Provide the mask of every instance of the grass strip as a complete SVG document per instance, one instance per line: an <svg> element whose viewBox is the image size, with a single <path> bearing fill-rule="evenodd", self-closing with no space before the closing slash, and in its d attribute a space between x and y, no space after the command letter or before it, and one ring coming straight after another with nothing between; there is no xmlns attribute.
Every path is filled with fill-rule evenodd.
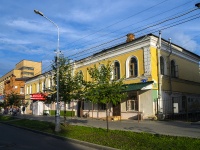
<svg viewBox="0 0 200 150"><path fill-rule="evenodd" d="M111 147L124 150L170 150L180 150L195 150L199 148L200 143L200 139L191 138L187 137L180 137L161 135L145 133L137 133L129 131L113 130L108 131L110 132L106 132L106 129L89 127L72 125L66 125L68 126L61 125L61 132L57 133L56 134L54 130L55 128L55 124L53 123L41 121L33 120L21 119L23 120L16 120L9 122L11 124L20 126L37 130L54 134L65 137L79 140L97 144ZM7 119L9 118L5 119L3 120L9 120ZM0 119L1 121L1 116Z"/></svg>

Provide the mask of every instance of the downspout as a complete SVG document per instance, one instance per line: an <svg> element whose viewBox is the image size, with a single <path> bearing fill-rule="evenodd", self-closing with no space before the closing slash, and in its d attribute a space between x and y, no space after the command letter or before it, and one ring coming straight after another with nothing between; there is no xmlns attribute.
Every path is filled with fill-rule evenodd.
<svg viewBox="0 0 200 150"><path fill-rule="evenodd" d="M171 64L170 57L172 53L171 43L171 39L169 39L170 48L170 52L168 56L168 61L169 65L168 63L169 67L169 91L170 89L169 97L170 95L169 99L172 103L172 107L173 115L174 116L173 104L172 97L172 83L171 70Z"/></svg>
<svg viewBox="0 0 200 150"><path fill-rule="evenodd" d="M169 71L169 80L170 94L170 100L171 98L172 92L172 88L171 75L171 68L170 57L172 53L171 43L171 39L170 37L169 42L170 52L168 56L168 61L169 65L168 63Z"/></svg>
<svg viewBox="0 0 200 150"><path fill-rule="evenodd" d="M157 51L157 63L158 73L157 71L158 75L158 93L157 106L157 117L160 109L158 110L159 105L158 104L160 102L161 98L161 83L162 85L161 81L160 68L160 58L161 44L161 31L159 31L159 43Z"/></svg>

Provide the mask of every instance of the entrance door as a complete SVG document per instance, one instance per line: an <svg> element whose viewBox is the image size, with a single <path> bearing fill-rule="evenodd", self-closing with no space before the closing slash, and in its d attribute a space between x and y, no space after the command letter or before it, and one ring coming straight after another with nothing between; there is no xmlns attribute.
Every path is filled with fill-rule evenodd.
<svg viewBox="0 0 200 150"><path fill-rule="evenodd" d="M82 117L83 115L83 102L82 101L78 101L77 115L78 117Z"/></svg>
<svg viewBox="0 0 200 150"><path fill-rule="evenodd" d="M120 104L121 103L117 104L114 106L113 104L113 116L121 116L121 114L120 110L121 112L120 108Z"/></svg>

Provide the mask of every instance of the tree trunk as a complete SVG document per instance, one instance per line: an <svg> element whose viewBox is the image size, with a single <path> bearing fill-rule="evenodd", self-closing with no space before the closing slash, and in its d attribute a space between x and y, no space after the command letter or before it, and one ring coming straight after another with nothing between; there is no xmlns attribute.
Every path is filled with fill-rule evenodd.
<svg viewBox="0 0 200 150"><path fill-rule="evenodd" d="M92 118L93 120L93 115L94 107L94 103L92 101Z"/></svg>
<svg viewBox="0 0 200 150"><path fill-rule="evenodd" d="M73 101L71 101L72 103L72 108L71 115L71 119L73 117L73 113L74 105Z"/></svg>
<svg viewBox="0 0 200 150"><path fill-rule="evenodd" d="M108 118L108 103L106 103L106 117L107 129L107 133L109 131Z"/></svg>
<svg viewBox="0 0 200 150"><path fill-rule="evenodd" d="M66 102L64 100L64 126L66 126L66 119L67 121L66 116Z"/></svg>

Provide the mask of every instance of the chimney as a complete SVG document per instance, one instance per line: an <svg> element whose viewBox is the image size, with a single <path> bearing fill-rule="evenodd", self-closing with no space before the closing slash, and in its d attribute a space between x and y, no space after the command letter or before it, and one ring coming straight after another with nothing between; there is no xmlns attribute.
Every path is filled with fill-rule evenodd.
<svg viewBox="0 0 200 150"><path fill-rule="evenodd" d="M126 42L130 42L134 40L135 39L135 35L132 33L130 33L126 35L127 37L127 38Z"/></svg>

